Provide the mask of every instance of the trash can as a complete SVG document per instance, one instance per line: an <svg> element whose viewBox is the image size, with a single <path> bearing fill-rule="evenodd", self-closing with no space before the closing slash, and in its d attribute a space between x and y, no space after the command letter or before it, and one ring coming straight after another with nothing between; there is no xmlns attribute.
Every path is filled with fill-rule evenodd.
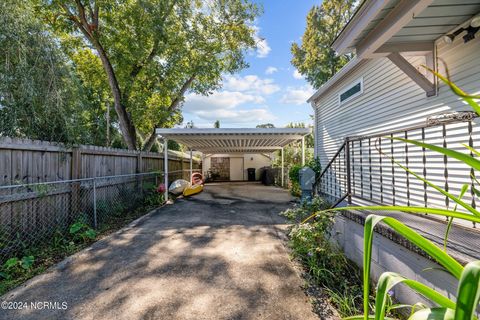
<svg viewBox="0 0 480 320"><path fill-rule="evenodd" d="M255 176L256 170L255 168L249 168L247 169L248 175L248 181L255 181L256 179L256 174Z"/></svg>
<svg viewBox="0 0 480 320"><path fill-rule="evenodd" d="M267 168L266 171L264 185L269 186L274 185L275 181L275 172L273 168Z"/></svg>
<svg viewBox="0 0 480 320"><path fill-rule="evenodd" d="M263 184L269 186L274 184L275 180L275 174L274 169L273 169L270 167L263 167L261 173L261 180Z"/></svg>

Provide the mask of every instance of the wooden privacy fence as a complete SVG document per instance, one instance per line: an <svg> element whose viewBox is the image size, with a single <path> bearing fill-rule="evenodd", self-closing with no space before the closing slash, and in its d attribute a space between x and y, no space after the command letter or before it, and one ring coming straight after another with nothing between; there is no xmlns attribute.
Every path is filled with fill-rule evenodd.
<svg viewBox="0 0 480 320"><path fill-rule="evenodd" d="M46 182L119 175L150 172L155 171L163 171L163 154L150 152L143 152L101 147L91 146L68 147L62 144L49 142L25 139L0 138L0 186L4 185ZM169 151L169 171L176 171L189 169L189 155L180 152ZM194 159L193 166L197 170L201 165L200 160Z"/></svg>
<svg viewBox="0 0 480 320"><path fill-rule="evenodd" d="M67 233L72 223L81 221L96 228L140 205L149 199L157 199L156 186L163 181L163 154L141 152L90 146L82 146L70 148L63 145L47 142L6 138L0 138L0 263L9 257L23 254L33 247L47 245L58 236ZM184 154L172 151L169 155L169 174L173 179L188 178L191 160ZM198 160L193 160L193 168L198 169L201 165Z"/></svg>

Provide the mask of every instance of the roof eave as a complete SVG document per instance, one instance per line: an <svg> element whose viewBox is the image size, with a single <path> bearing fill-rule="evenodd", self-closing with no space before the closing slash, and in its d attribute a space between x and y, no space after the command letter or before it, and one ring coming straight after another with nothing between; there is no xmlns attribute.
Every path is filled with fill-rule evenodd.
<svg viewBox="0 0 480 320"><path fill-rule="evenodd" d="M356 39L369 23L369 22L375 18L388 2L383 0L365 0L357 10L351 19L346 25L334 41L331 46L339 55L341 55L352 52L354 49L352 45L353 41Z"/></svg>
<svg viewBox="0 0 480 320"><path fill-rule="evenodd" d="M160 135L180 135L184 134L189 135L201 134L218 135L222 135L265 134L289 134L306 135L310 134L311 130L310 128L156 128L156 133Z"/></svg>

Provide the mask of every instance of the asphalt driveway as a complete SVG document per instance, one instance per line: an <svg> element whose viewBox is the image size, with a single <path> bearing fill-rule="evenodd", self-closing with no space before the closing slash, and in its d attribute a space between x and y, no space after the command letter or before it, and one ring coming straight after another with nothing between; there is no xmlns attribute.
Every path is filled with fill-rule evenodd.
<svg viewBox="0 0 480 320"><path fill-rule="evenodd" d="M317 319L308 300L301 287L303 282L290 262L284 239L285 222L277 213L290 205L290 197L286 191L272 187L265 187L259 184L234 183L207 185L203 193L156 210L128 227L96 243L89 248L73 256L41 275L1 297L0 301L26 302L28 307L21 310L0 310L0 319L235 319ZM32 308L31 303L48 302L36 309Z"/></svg>

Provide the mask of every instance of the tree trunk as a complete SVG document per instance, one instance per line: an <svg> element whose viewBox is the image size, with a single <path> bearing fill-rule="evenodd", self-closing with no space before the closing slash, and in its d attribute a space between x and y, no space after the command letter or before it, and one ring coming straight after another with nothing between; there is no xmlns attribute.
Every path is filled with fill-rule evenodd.
<svg viewBox="0 0 480 320"><path fill-rule="evenodd" d="M130 116L122 102L122 94L114 70L103 47L90 27L93 26L98 30L98 6L95 6L95 11L90 9L92 17L92 23L89 25L85 11L85 7L81 0L76 0L75 3L78 10L78 16L73 14L65 4L61 4L61 6L67 15L95 48L98 53L107 76L114 100L114 107L119 119L120 128L124 141L129 149L134 150L136 149L136 130Z"/></svg>
<svg viewBox="0 0 480 320"><path fill-rule="evenodd" d="M155 126L152 133L151 134L148 139L145 143L143 149L143 151L147 151L146 152L150 151L155 141L157 136L155 130L156 130L156 126Z"/></svg>
<svg viewBox="0 0 480 320"><path fill-rule="evenodd" d="M124 141L130 150L136 150L136 130L134 126L130 116L125 107L122 103L122 97L118 82L115 75L113 68L102 46L96 41L92 41L99 54L99 55L108 78L114 101L114 107L118 116L119 120L120 128Z"/></svg>

